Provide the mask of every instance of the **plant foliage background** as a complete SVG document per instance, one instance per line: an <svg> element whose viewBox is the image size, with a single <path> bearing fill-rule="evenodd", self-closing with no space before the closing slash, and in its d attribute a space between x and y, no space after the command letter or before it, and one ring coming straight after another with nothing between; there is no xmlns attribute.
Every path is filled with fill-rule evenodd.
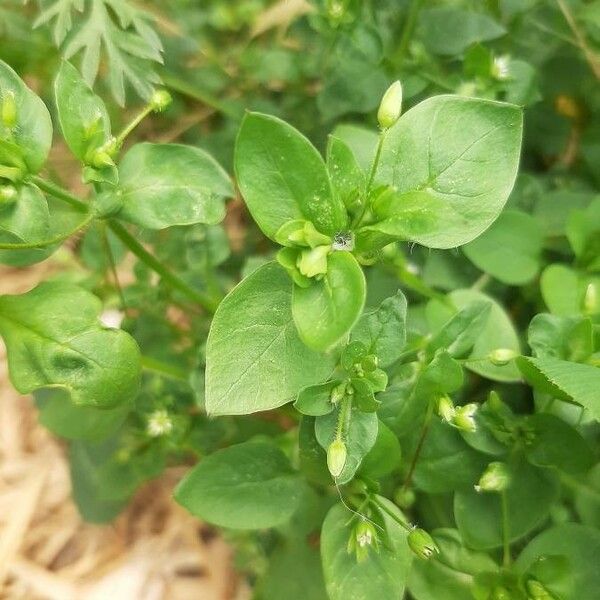
<svg viewBox="0 0 600 600"><path fill-rule="evenodd" d="M111 521L138 487L172 464L190 465L173 497L197 517L220 527L236 550L238 567L261 599L595 599L600 583L596 557L600 551L600 369L600 3L595 0L383 1L336 0L131 2L127 0L3 0L0 11L0 263L21 268L45 260L63 261L60 273L21 296L0 295L0 333L7 347L11 380L17 391L34 394L42 424L68 442L74 497L83 516L93 522Z"/></svg>

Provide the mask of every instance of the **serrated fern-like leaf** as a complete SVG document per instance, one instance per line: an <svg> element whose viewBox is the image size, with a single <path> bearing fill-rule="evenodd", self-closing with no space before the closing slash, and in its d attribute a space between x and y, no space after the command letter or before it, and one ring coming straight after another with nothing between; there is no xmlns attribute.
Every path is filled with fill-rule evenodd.
<svg viewBox="0 0 600 600"><path fill-rule="evenodd" d="M41 0L41 14L34 23L34 27L46 25L51 27L54 41L61 48L65 58L69 59L81 53L81 72L91 86L97 77L102 59L106 60L108 81L112 94L120 105L124 105L127 84L134 88L137 94L144 98L151 96L155 84L160 82L152 63L162 63L162 44L152 25L152 15L130 4L128 0Z"/></svg>

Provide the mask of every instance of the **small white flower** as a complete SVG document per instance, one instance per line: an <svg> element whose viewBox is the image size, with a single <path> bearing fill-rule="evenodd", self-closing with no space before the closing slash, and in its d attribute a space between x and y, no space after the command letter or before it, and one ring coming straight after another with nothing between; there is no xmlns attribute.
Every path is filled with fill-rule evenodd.
<svg viewBox="0 0 600 600"><path fill-rule="evenodd" d="M504 81L510 78L510 57L506 55L502 55L494 58L492 68L492 76L496 79L500 81Z"/></svg>
<svg viewBox="0 0 600 600"><path fill-rule="evenodd" d="M173 423L167 411L163 409L158 409L149 416L147 424L147 434L152 437L160 437L169 434L173 428Z"/></svg>
<svg viewBox="0 0 600 600"><path fill-rule="evenodd" d="M100 316L100 321L105 327L110 328L116 329L120 328L122 322L124 318L124 313L115 309L105 309Z"/></svg>

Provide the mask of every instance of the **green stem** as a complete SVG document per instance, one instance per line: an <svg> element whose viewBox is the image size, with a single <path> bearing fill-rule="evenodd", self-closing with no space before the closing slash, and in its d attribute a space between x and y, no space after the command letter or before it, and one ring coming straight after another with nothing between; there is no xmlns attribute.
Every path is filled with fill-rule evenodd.
<svg viewBox="0 0 600 600"><path fill-rule="evenodd" d="M197 303L210 313L214 313L219 302L206 294L194 289L177 275L171 271L149 252L128 232L126 228L117 221L111 220L108 225L115 235L124 243L127 248L151 269L161 276L163 280L186 296L189 299Z"/></svg>
<svg viewBox="0 0 600 600"><path fill-rule="evenodd" d="M487 273L483 273L471 286L471 290L481 291L489 284L491 280L491 276Z"/></svg>
<svg viewBox="0 0 600 600"><path fill-rule="evenodd" d="M127 137L153 110L153 106L148 105L135 117L134 117L130 123L126 125L122 131L116 136L115 141L116 147L120 148Z"/></svg>
<svg viewBox="0 0 600 600"><path fill-rule="evenodd" d="M368 205L368 197L381 156L382 148L386 135L388 129L382 129L379 134L379 136L375 155L369 174L364 193L361 210L355 217L351 225L351 229L354 229L359 226L365 215Z"/></svg>
<svg viewBox="0 0 600 600"><path fill-rule="evenodd" d="M43 191L50 195L71 205L79 209L85 210L89 210L89 205L63 188L38 176L32 176L28 179Z"/></svg>
<svg viewBox="0 0 600 600"><path fill-rule="evenodd" d="M109 266L114 282L114 284L117 289L121 303L121 305L125 310L126 304L124 294L119 279L115 259L110 244L107 231L106 223L105 221L101 223L100 231L102 243Z"/></svg>
<svg viewBox="0 0 600 600"><path fill-rule="evenodd" d="M143 369L163 376L170 379L171 379L188 383L188 375L186 371L177 367L177 366L169 364L154 358L142 355L141 362Z"/></svg>
<svg viewBox="0 0 600 600"><path fill-rule="evenodd" d="M424 421L418 443L409 468L406 478L402 487L404 491L410 486L413 475L428 432L433 414L434 405L434 401L430 400L428 404L426 415Z"/></svg>
<svg viewBox="0 0 600 600"><path fill-rule="evenodd" d="M506 491L502 491L500 495L501 497L502 523L503 551L503 566L507 567L511 564L510 545L510 527L509 518L508 499Z"/></svg>
<svg viewBox="0 0 600 600"><path fill-rule="evenodd" d="M64 232L52 238L40 242L22 243L0 243L0 249L17 250L42 248L47 247L65 240L86 227L95 217L94 213L90 212L78 225L68 232Z"/></svg>
<svg viewBox="0 0 600 600"><path fill-rule="evenodd" d="M336 430L336 440L340 440L343 441L344 434L347 432L348 427L350 418L352 402L351 398L346 394L341 401L338 416Z"/></svg>
<svg viewBox="0 0 600 600"><path fill-rule="evenodd" d="M413 529L410 524L404 521L391 511L382 503L376 498L372 498L372 502L382 511L386 513L392 519L406 530L410 532Z"/></svg>
<svg viewBox="0 0 600 600"><path fill-rule="evenodd" d="M423 3L423 0L412 0L404 27L402 32L398 50L396 54L396 59L400 65L404 59L414 32L419 12Z"/></svg>

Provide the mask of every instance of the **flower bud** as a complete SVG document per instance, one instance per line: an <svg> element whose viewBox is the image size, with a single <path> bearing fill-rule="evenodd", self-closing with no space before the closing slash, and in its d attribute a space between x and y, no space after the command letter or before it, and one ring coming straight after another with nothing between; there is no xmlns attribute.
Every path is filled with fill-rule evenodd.
<svg viewBox="0 0 600 600"><path fill-rule="evenodd" d="M333 388L330 394L330 400L332 404L336 405L345 397L347 389L348 384L347 382L343 382Z"/></svg>
<svg viewBox="0 0 600 600"><path fill-rule="evenodd" d="M16 126L17 118L17 111L14 92L9 90L4 93L2 100L1 115L3 124L7 129L11 129Z"/></svg>
<svg viewBox="0 0 600 600"><path fill-rule="evenodd" d="M415 503L416 497L414 490L410 488L401 487L395 492L394 499L395 503L402 509L406 509L410 508Z"/></svg>
<svg viewBox="0 0 600 600"><path fill-rule="evenodd" d="M510 57L506 55L502 55L494 58L491 68L491 73L492 77L499 81L507 81L510 77Z"/></svg>
<svg viewBox="0 0 600 600"><path fill-rule="evenodd" d="M474 418L478 408L478 405L474 403L470 403L463 406L457 407L455 414L452 420L453 425L459 429L466 432L476 432L477 426Z"/></svg>
<svg viewBox="0 0 600 600"><path fill-rule="evenodd" d="M369 373L375 371L378 367L378 357L373 354L368 354L361 362L361 366L364 372Z"/></svg>
<svg viewBox="0 0 600 600"><path fill-rule="evenodd" d="M600 305L598 299L598 291L596 285L592 282L588 284L585 293L583 303L583 308L585 313L589 315L595 314L600 311Z"/></svg>
<svg viewBox="0 0 600 600"><path fill-rule="evenodd" d="M346 444L340 439L335 439L329 446L327 450L327 464L329 471L334 478L338 478L342 472L346 462L347 454Z"/></svg>
<svg viewBox="0 0 600 600"><path fill-rule="evenodd" d="M17 190L11 185L2 185L0 188L0 204L7 204L11 203L15 201L17 197Z"/></svg>
<svg viewBox="0 0 600 600"><path fill-rule="evenodd" d="M506 588L501 586L498 586L493 589L491 596L492 600L512 600L513 596L510 593Z"/></svg>
<svg viewBox="0 0 600 600"><path fill-rule="evenodd" d="M309 250L303 250L298 259L297 266L301 274L310 278L327 272L327 257L331 250L331 246L318 246Z"/></svg>
<svg viewBox="0 0 600 600"><path fill-rule="evenodd" d="M348 541L347 549L348 553L355 553L357 561L360 562L367 558L370 549L373 548L377 549L378 543L377 533L373 524L363 517L353 528Z"/></svg>
<svg viewBox="0 0 600 600"><path fill-rule="evenodd" d="M510 483L511 478L509 470L506 464L502 462L493 462L489 464L484 472L481 476L478 483L475 487L477 492L501 492L508 488Z"/></svg>
<svg viewBox="0 0 600 600"><path fill-rule="evenodd" d="M548 591L542 583L535 579L529 579L526 584L527 592L530 600L556 600L556 596Z"/></svg>
<svg viewBox="0 0 600 600"><path fill-rule="evenodd" d="M169 92L163 88L159 90L155 90L150 100L150 106L154 112L161 112L167 108L172 102L172 98Z"/></svg>
<svg viewBox="0 0 600 600"><path fill-rule="evenodd" d="M411 550L420 558L427 560L434 554L439 553L439 548L427 531L419 528L415 528L408 534L408 544Z"/></svg>
<svg viewBox="0 0 600 600"><path fill-rule="evenodd" d="M378 111L377 116L379 124L382 129L387 129L394 125L398 120L401 114L402 104L402 86L400 81L395 81L387 90L383 96Z"/></svg>
<svg viewBox="0 0 600 600"><path fill-rule="evenodd" d="M442 420L448 423L452 422L456 412L456 410L452 401L449 396L445 395L440 397L437 402L437 413Z"/></svg>
<svg viewBox="0 0 600 600"><path fill-rule="evenodd" d="M489 353L488 358L492 364L498 366L502 366L507 364L519 355L518 353L511 349L505 348L498 348Z"/></svg>

